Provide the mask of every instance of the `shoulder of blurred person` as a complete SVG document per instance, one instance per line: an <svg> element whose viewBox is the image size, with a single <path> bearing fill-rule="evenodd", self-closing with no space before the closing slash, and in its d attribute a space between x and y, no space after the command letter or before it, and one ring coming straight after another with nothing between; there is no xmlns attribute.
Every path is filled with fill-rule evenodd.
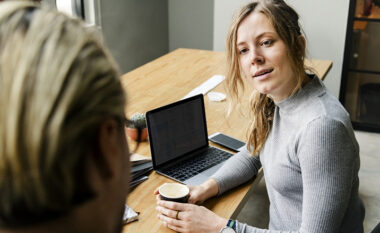
<svg viewBox="0 0 380 233"><path fill-rule="evenodd" d="M100 36L95 32L85 28L81 20L71 18L52 9L44 8L30 1L5 1L0 4L0 200L0 232L121 232L125 200L128 191L129 175L129 152L124 132L124 121L125 95L120 81L118 68L109 53L99 40Z"/></svg>

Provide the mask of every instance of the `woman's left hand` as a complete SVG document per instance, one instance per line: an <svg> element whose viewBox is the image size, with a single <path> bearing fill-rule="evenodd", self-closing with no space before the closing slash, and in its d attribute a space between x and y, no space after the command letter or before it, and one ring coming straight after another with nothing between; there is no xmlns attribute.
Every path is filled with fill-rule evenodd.
<svg viewBox="0 0 380 233"><path fill-rule="evenodd" d="M165 226L177 232L195 233L219 233L222 228L227 225L227 220L220 217L211 211L204 207L193 204L185 203L180 203L168 201L158 200L156 209L158 213L158 218L163 222Z"/></svg>

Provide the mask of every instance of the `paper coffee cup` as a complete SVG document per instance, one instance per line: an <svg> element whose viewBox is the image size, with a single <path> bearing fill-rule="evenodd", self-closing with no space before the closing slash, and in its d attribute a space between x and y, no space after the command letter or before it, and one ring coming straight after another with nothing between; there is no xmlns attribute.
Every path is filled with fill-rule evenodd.
<svg viewBox="0 0 380 233"><path fill-rule="evenodd" d="M175 202L186 203L188 202L189 194L189 188L185 185L177 183L164 183L159 189L159 193L162 200L173 201Z"/></svg>

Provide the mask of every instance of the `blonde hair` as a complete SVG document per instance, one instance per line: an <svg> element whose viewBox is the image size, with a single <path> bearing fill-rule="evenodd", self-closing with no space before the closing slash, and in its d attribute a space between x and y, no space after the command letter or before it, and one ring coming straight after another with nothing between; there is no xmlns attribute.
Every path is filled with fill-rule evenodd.
<svg viewBox="0 0 380 233"><path fill-rule="evenodd" d="M292 69L297 79L297 85L293 91L294 94L301 86L305 75L305 70L309 68L304 66L305 50L299 39L301 35L301 29L298 22L298 14L282 0L257 0L242 7L233 20L228 31L226 43L227 63L227 90L235 103L237 101L240 91L244 91L244 86L243 75L239 63L239 59L237 47L237 33L240 23L249 15L254 12L258 12L262 13L268 17L279 36L283 40L286 45L288 53L288 57L292 66ZM271 129L275 106L274 102L268 96L257 91L253 91L250 100L250 110L252 123L248 131L248 139L247 148L253 155L257 155L262 148Z"/></svg>
<svg viewBox="0 0 380 233"><path fill-rule="evenodd" d="M82 21L70 18L53 10L42 8L30 2L17 1L0 3L0 191L0 225L13 226L27 225L53 218L67 212L75 206L91 198L95 195L88 182L85 163L89 155L98 160L98 131L101 123L109 117L124 118L125 95L120 82L118 69L107 51L98 40L99 35L84 28Z"/></svg>

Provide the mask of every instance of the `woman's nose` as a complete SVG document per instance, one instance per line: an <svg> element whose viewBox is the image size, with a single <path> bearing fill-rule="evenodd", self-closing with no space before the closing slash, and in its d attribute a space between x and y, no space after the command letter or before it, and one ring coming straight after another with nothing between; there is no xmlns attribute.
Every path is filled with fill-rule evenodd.
<svg viewBox="0 0 380 233"><path fill-rule="evenodd" d="M263 56L259 53L260 52L256 50L252 50L251 55L251 64L263 64L265 60Z"/></svg>

